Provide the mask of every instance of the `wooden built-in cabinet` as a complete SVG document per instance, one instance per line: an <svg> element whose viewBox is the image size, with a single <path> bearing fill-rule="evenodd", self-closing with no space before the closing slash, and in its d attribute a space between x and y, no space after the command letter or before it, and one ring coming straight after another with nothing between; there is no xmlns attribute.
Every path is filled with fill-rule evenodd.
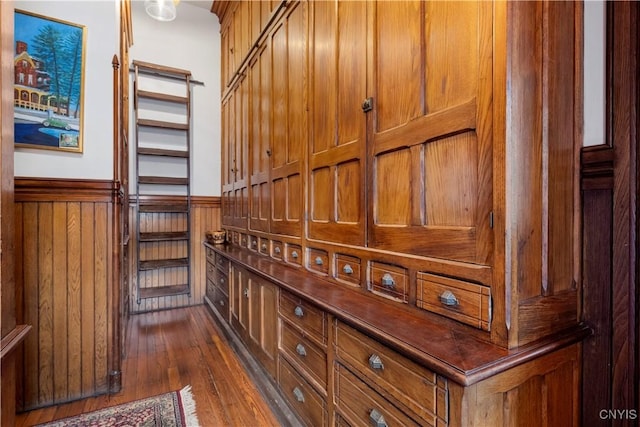
<svg viewBox="0 0 640 427"><path fill-rule="evenodd" d="M456 332L495 348L513 352L567 335L581 336L579 295L581 291L579 159L582 91L582 5L578 2L524 2L362 1L285 1L257 10L256 2L215 1L212 9L221 19L223 78L223 224L232 247L241 248L264 261L249 262L259 271L270 264L285 265L325 286L364 296L371 314L389 305L414 317L407 334L424 329L428 318L456 326ZM338 400L325 402L317 414L329 413L329 423L351 423L358 409ZM435 368L434 387L454 395L472 383ZM317 381L285 355L287 372L297 373L322 397ZM344 364L330 382L356 377L377 392L381 389ZM435 344L449 339L438 330L415 351L433 355ZM457 424L474 424L464 406L449 405L449 414L458 410ZM575 376L577 340L567 353L568 372ZM275 277L279 287L300 287L286 278ZM461 364L473 356L463 352L457 355ZM375 329L369 325L364 333L377 339ZM541 380L530 387L556 387ZM409 419L432 422L415 412ZM433 422L444 423L436 408ZM444 352L444 365L454 353ZM325 308L332 313L333 296ZM389 326L392 336L400 325ZM332 405L342 409L332 416Z"/></svg>
<svg viewBox="0 0 640 427"><path fill-rule="evenodd" d="M210 259L225 266L223 271L231 271L231 311L215 293L207 293L205 300L219 322L242 342L253 360L258 361L265 375L257 377L276 386L267 398L272 402L287 401L287 406L279 405L282 412L293 411L302 423L311 426L346 425L497 426L508 425L555 426L578 426L581 339L589 332L585 326L510 350L479 339L468 333L469 327L461 323L447 321L440 316L407 311L405 307L330 281L326 278L234 245L205 246ZM207 269L207 280L213 285L220 272L217 268Z"/></svg>

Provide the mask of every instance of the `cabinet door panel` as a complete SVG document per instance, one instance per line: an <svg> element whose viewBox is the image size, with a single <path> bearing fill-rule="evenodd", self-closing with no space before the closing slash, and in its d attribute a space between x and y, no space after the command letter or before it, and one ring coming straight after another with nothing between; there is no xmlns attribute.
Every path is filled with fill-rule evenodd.
<svg viewBox="0 0 640 427"><path fill-rule="evenodd" d="M235 121L233 145L233 174L234 180L233 184L235 201L235 206L233 224L238 227L247 229L248 211L248 127L249 122L248 115L249 86L247 78L243 78L239 83L234 94L235 107L234 117Z"/></svg>
<svg viewBox="0 0 640 427"><path fill-rule="evenodd" d="M273 115L271 169L270 173L272 213L270 228L273 233L300 236L302 228L300 220L302 216L302 169L303 153L302 148L307 146L306 112L307 108L307 24L307 3L297 3L288 13L271 35L272 63L271 79L272 95L272 111Z"/></svg>
<svg viewBox="0 0 640 427"><path fill-rule="evenodd" d="M271 124L270 106L268 102L270 89L271 71L270 49L268 43L262 49L250 66L249 70L251 86L250 91L250 127L249 150L251 154L250 175L252 205L251 203L249 229L269 232L269 218L268 211L270 204L270 199L268 190L269 178L269 163Z"/></svg>
<svg viewBox="0 0 640 427"><path fill-rule="evenodd" d="M368 178L372 195L368 208L369 228L369 245L376 248L485 264L491 257L490 213L492 208L491 71L491 6L474 2L380 2L374 4L371 87L374 98L372 142L369 147L370 165Z"/></svg>
<svg viewBox="0 0 640 427"><path fill-rule="evenodd" d="M312 52L312 116L309 166L310 180L309 196L310 204L309 236L314 238L358 245L364 245L364 189L361 184L364 170L366 116L361 109L361 104L366 96L366 34L367 2L348 2L324 1L313 3L311 48Z"/></svg>

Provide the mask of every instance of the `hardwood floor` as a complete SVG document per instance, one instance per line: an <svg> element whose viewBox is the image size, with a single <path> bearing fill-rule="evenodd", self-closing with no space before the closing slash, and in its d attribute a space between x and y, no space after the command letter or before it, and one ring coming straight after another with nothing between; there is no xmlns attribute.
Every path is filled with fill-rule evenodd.
<svg viewBox="0 0 640 427"><path fill-rule="evenodd" d="M179 389L190 384L196 403L198 418L202 426L277 426L281 424L254 385L221 329L213 320L209 311L204 305L133 315L127 330L127 353L123 361L123 390L117 394L100 396L32 411L17 415L16 426L29 426Z"/></svg>

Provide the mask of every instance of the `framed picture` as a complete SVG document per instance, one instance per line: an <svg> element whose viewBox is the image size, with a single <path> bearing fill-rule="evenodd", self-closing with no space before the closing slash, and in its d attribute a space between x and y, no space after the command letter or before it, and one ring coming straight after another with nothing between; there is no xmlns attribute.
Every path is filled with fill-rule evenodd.
<svg viewBox="0 0 640 427"><path fill-rule="evenodd" d="M84 26L47 17L16 9L15 13L14 46L14 125L15 143L17 147L22 147L81 152L83 148L83 124L84 74L86 31Z"/></svg>

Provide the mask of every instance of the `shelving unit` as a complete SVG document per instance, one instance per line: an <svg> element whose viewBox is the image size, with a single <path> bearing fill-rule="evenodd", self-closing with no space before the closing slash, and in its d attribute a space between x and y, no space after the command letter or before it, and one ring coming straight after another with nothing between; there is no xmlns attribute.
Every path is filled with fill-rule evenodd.
<svg viewBox="0 0 640 427"><path fill-rule="evenodd" d="M191 106L191 71L133 60L134 74L134 86L136 181L136 208L137 265L136 300L139 305L143 299L191 294L190 267L191 263L190 226L191 196L190 186Z"/></svg>

